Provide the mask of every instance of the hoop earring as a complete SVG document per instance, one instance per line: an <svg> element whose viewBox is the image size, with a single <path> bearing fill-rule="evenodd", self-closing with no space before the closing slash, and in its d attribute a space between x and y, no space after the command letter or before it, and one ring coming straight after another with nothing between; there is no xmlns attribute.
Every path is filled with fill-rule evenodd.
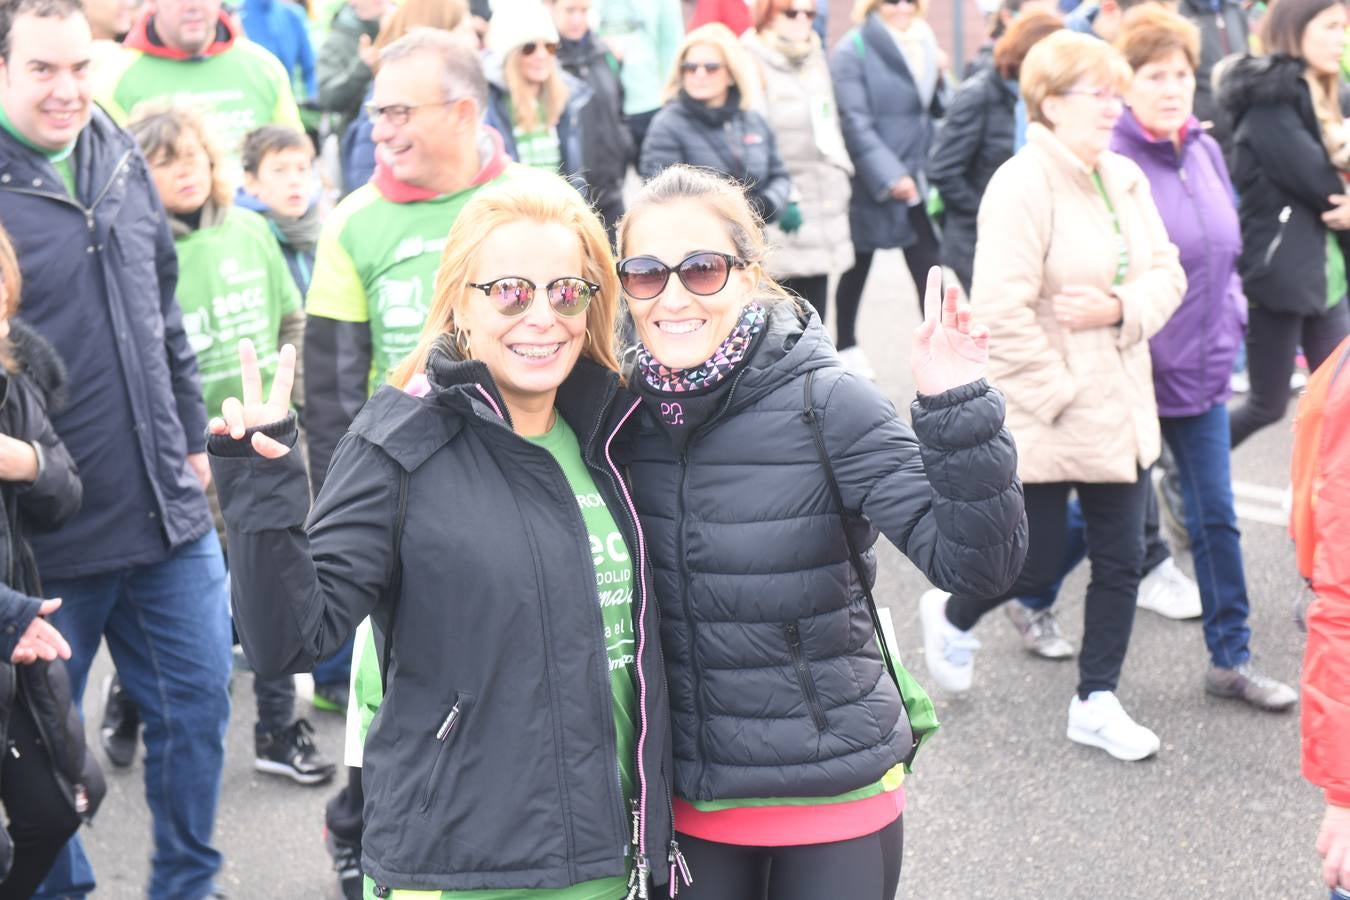
<svg viewBox="0 0 1350 900"><path fill-rule="evenodd" d="M472 358L471 353L471 340L470 335L466 331L456 328L451 335L452 340L456 349L459 353L462 359L468 360Z"/></svg>

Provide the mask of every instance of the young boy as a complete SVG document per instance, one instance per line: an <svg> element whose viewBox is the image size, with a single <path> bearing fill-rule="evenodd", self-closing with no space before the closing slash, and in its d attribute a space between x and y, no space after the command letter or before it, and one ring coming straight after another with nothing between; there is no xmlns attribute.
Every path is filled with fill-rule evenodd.
<svg viewBox="0 0 1350 900"><path fill-rule="evenodd" d="M299 131L281 125L267 125L247 133L243 144L242 159L247 205L264 216L279 244L293 279L301 295L307 291L312 273L316 245L321 223L315 195L314 152L308 137Z"/></svg>
<svg viewBox="0 0 1350 900"><path fill-rule="evenodd" d="M231 192L221 173L220 160L201 121L192 111L170 107L143 111L127 126L144 154L164 206L169 216L179 261L178 297L189 341L197 356L205 404L211 415L218 415L225 397L243 395L237 344L244 337L255 344L265 379L273 377L280 347L291 342L299 352L305 326L300 296L265 218L231 204ZM295 687L292 677L254 678L258 720L255 726L255 769L284 776L302 784L318 784L331 778L336 768L314 746L308 721L294 717ZM226 540L213 485L209 493L222 543ZM303 396L298 368L295 396Z"/></svg>
<svg viewBox="0 0 1350 900"><path fill-rule="evenodd" d="M265 217L280 247L301 296L307 292L313 269L315 250L321 223L317 204L314 200L313 149L307 135L285 126L267 125L250 132L245 138L242 154L244 173L244 200ZM316 709L345 715L347 709L352 648L350 639L338 652L315 668L313 704ZM301 405L302 395L294 393L296 407Z"/></svg>

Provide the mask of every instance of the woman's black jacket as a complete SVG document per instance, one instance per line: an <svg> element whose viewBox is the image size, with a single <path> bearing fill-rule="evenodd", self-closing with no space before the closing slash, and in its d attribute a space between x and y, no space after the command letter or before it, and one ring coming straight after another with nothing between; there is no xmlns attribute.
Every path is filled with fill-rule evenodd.
<svg viewBox="0 0 1350 900"><path fill-rule="evenodd" d="M0 433L35 444L39 458L39 475L31 484L0 482L4 511L0 524L0 568L6 589L0 600L0 770L9 754L7 742L9 719L16 702L26 705L50 754L56 781L70 807L86 820L92 818L105 792L104 779L94 756L86 751L84 726L72 701L70 680L64 664L58 660L16 666L9 662L18 640L36 615L42 593L34 560L24 538L28 530L53 531L74 516L80 507L82 490L76 467L51 425L47 411L64 400L65 370L52 346L17 320L10 320L9 351L19 370L0 374ZM0 828L0 881L10 866L12 849L8 832Z"/></svg>
<svg viewBox="0 0 1350 900"><path fill-rule="evenodd" d="M985 190L995 171L1013 155L1016 95L991 65L980 68L957 89L935 137L928 164L928 177L941 196L945 210L943 223L942 262L954 270L968 294L971 287L979 205Z"/></svg>
<svg viewBox="0 0 1350 900"><path fill-rule="evenodd" d="M1323 145L1302 60L1279 54L1259 57L1249 55L1231 63L1220 84L1219 101L1234 126L1231 175L1238 199L1243 248L1238 262L1244 290L1250 303L1270 311L1303 315L1321 315L1327 310L1326 254L1327 229L1320 216L1333 207L1328 197L1346 190ZM1333 232L1343 252L1350 260L1350 232Z"/></svg>
<svg viewBox="0 0 1350 900"><path fill-rule="evenodd" d="M616 375L582 359L559 390L555 406L579 437L585 462L631 549L637 574L634 606L641 705L638 766L639 809L627 810L620 794L607 655L588 534L573 492L552 454L514 432L499 394L482 362L460 362L438 349L427 363L431 392L421 398L384 386L368 402L339 445L311 512L303 461L294 452L274 461L252 454L246 443L212 436L209 447L229 538L235 624L253 667L264 674L306 671L335 651L368 615L389 657L384 697L365 742L363 868L379 885L411 889L561 888L581 881L627 874L631 821L640 820L639 851L655 882L665 884L671 843L669 711L644 539L610 447L639 402L621 390ZM293 440L294 418L266 429Z"/></svg>
<svg viewBox="0 0 1350 900"><path fill-rule="evenodd" d="M851 565L844 529L806 421L804 382L813 371L812 402L843 497L850 527L875 580L873 544L881 532L939 588L975 596L996 597L1014 582L1026 556L1027 530L1013 438L1003 426L1004 398L982 380L912 404L913 430L871 382L845 372L817 316L801 323L792 309L773 308L765 335L734 379L717 414L694 433L681 454L645 408L629 465L655 574L671 699L677 791L686 800L837 795L875 782L911 754L911 731L895 686L885 672L861 585Z"/></svg>

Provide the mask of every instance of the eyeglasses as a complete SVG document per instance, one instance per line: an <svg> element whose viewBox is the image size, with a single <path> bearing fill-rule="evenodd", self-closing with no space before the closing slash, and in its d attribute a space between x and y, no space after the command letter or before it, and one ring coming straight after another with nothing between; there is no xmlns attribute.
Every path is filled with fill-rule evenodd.
<svg viewBox="0 0 1350 900"><path fill-rule="evenodd" d="M521 46L521 54L524 56L531 56L541 47L547 51L549 55L557 55L559 48L559 44L554 42L527 42Z"/></svg>
<svg viewBox="0 0 1350 900"><path fill-rule="evenodd" d="M673 268L653 256L626 257L618 262L616 269L622 288L631 299L644 301L656 298L663 292L673 270L687 290L699 296L709 296L718 293L727 285L732 268L746 268L746 261L734 255L713 251L699 251L689 255Z"/></svg>
<svg viewBox="0 0 1350 900"><path fill-rule="evenodd" d="M686 61L681 64L680 68L683 74L692 74L702 69L708 74L714 74L720 71L724 68L724 64L720 62L705 62L703 63Z"/></svg>
<svg viewBox="0 0 1350 900"><path fill-rule="evenodd" d="M372 101L365 103L363 107L366 114L372 124L376 123L382 118L386 119L390 124L399 127L407 124L414 112L420 108L452 105L457 99L417 104L400 104L378 105Z"/></svg>
<svg viewBox="0 0 1350 900"><path fill-rule="evenodd" d="M1123 105L1124 99L1121 95L1108 88L1101 88L1091 89L1082 88L1078 89L1067 89L1061 94L1092 97L1100 103L1107 105Z"/></svg>
<svg viewBox="0 0 1350 900"><path fill-rule="evenodd" d="M534 303L538 287L533 281L520 277L508 276L484 283L468 283L469 287L482 290L492 303L499 314L510 318L519 317L528 311ZM561 316L571 318L582 314L600 289L600 285L575 276L566 276L552 280L543 287L553 311Z"/></svg>
<svg viewBox="0 0 1350 900"><path fill-rule="evenodd" d="M814 9L809 10L805 9L791 8L782 10L782 14L789 19L794 20L803 15L808 21L814 20L817 14Z"/></svg>
<svg viewBox="0 0 1350 900"><path fill-rule="evenodd" d="M898 5L901 3L905 3L909 5L915 5L916 0L882 0L887 5Z"/></svg>

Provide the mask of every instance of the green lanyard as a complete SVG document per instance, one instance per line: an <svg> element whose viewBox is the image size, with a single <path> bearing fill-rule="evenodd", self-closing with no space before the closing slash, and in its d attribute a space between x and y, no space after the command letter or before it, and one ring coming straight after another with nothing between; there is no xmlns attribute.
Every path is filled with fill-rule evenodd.
<svg viewBox="0 0 1350 900"><path fill-rule="evenodd" d="M1113 205L1105 189L1099 173L1095 169L1092 173L1093 181L1109 212L1116 242L1118 258L1116 272L1113 281L1113 287L1122 284L1129 268L1129 252L1121 230L1119 220Z"/></svg>

